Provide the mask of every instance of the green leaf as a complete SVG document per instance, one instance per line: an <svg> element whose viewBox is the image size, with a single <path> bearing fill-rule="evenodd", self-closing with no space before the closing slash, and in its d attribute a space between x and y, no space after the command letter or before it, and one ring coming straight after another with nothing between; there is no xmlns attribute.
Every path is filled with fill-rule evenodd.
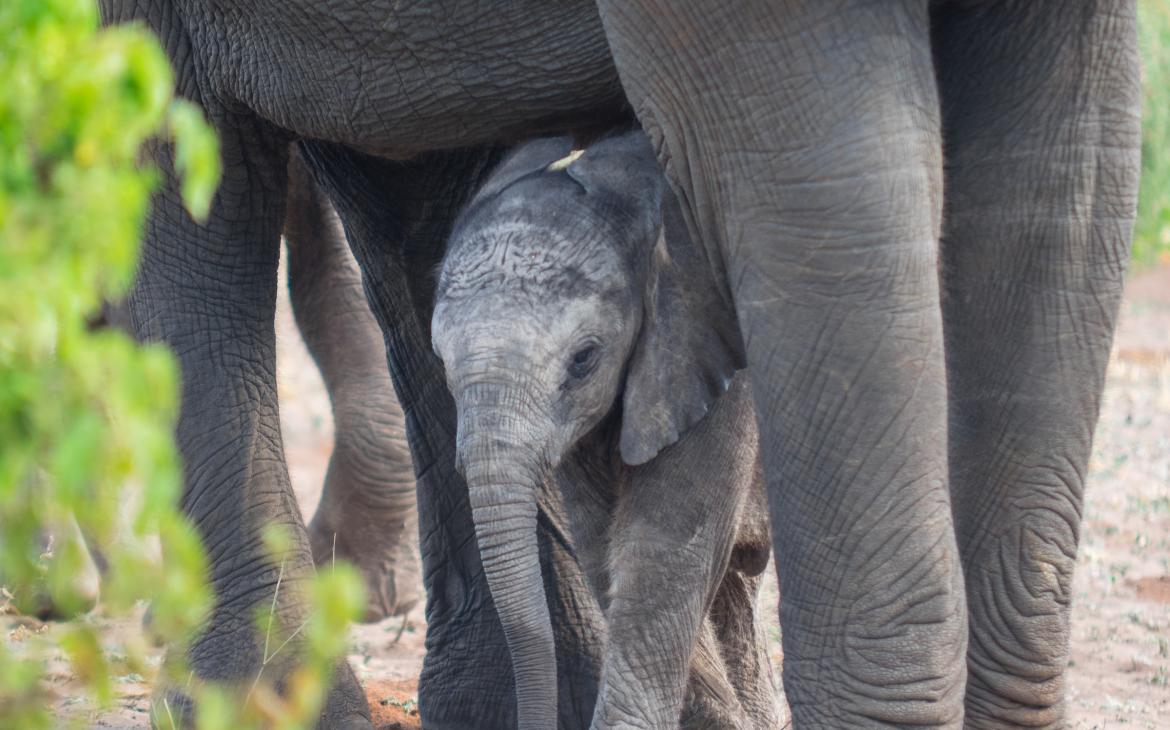
<svg viewBox="0 0 1170 730"><path fill-rule="evenodd" d="M175 168L182 178L182 195L187 209L196 220L206 220L221 173L221 165L217 138L204 119L201 110L191 103L177 98L172 104L169 117L171 133L175 144Z"/></svg>
<svg viewBox="0 0 1170 730"><path fill-rule="evenodd" d="M197 630L212 606L206 559L196 532L178 510L181 474L173 440L179 383L173 356L160 346L140 348L122 334L91 331L86 322L103 301L123 296L135 272L144 217L161 176L143 161L147 141L174 142L184 198L194 213L206 217L220 170L216 139L195 106L174 100L173 75L159 41L142 25L99 28L98 6L91 0L5 0L0 3L0 293L0 553L0 604L34 606L51 595L58 609L82 610L95 593L77 580L89 558L80 539L64 527L74 515L93 546L101 549L110 566L102 585L105 611L129 610L137 601L149 600L172 648L167 670L181 671L185 643ZM60 726L39 678L46 640L22 646L28 656L16 656L0 641L0 726L20 728ZM68 655L80 680L104 703L111 699L110 669L94 628L74 621L55 640ZM163 562L146 557L145 532L158 531ZM42 555L43 529L54 532L52 556Z"/></svg>

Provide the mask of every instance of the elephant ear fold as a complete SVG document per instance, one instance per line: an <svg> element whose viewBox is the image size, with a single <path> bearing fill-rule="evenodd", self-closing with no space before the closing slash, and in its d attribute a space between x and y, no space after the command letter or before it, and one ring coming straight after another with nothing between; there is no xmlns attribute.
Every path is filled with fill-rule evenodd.
<svg viewBox="0 0 1170 730"><path fill-rule="evenodd" d="M631 465L643 464L655 457L661 450L677 441L704 416L728 387L735 372L746 365L743 345L734 308L723 282L718 281L705 251L691 240L675 196L668 189L664 196L662 229L651 260L642 331L627 371L619 448L624 462Z"/></svg>
<svg viewBox="0 0 1170 730"><path fill-rule="evenodd" d="M470 205L499 193L526 176L545 171L551 165L567 158L573 153L573 139L567 136L556 136L536 139L519 146L512 153L505 157L491 173L488 180L475 194Z"/></svg>
<svg viewBox="0 0 1170 730"><path fill-rule="evenodd" d="M575 153L550 167L550 171L560 168L594 198L605 198L610 205L624 208L629 212L637 212L638 224L646 227L646 231L629 231L628 239L643 244L659 225L659 214L666 183L650 141L643 132L637 130L604 138L596 142L583 151Z"/></svg>

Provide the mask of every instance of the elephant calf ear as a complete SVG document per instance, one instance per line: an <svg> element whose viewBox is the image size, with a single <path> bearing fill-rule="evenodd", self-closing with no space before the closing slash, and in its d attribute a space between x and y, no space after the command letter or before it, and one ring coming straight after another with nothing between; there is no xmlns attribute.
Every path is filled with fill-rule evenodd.
<svg viewBox="0 0 1170 730"><path fill-rule="evenodd" d="M734 309L722 292L721 283L716 281L705 252L691 241L676 198L669 191L664 195L662 231L652 258L642 332L629 366L624 394L620 449L624 463L634 465L643 464L680 438L707 413L717 398L726 390L736 370L745 367L744 349Z"/></svg>
<svg viewBox="0 0 1170 730"><path fill-rule="evenodd" d="M514 151L504 158L492 172L487 181L475 194L468 207L479 201L497 194L527 175L543 171L550 165L569 156L573 149L573 140L567 136L556 136L536 139L519 146Z"/></svg>

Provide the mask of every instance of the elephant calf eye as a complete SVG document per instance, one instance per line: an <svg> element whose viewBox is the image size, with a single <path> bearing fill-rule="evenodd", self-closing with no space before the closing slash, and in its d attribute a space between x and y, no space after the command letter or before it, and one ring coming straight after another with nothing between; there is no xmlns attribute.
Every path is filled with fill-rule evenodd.
<svg viewBox="0 0 1170 730"><path fill-rule="evenodd" d="M567 368L571 377L579 379L588 375L593 369L595 362L596 346L590 345L580 349L574 353Z"/></svg>

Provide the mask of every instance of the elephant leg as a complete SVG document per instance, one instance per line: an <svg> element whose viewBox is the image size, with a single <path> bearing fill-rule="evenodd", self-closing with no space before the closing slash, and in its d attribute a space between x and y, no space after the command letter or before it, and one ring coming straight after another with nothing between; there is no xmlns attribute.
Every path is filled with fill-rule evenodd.
<svg viewBox="0 0 1170 730"><path fill-rule="evenodd" d="M766 629L758 605L761 576L729 569L721 582L710 611L711 622L726 669L727 677L751 723L749 727L764 730L780 727L782 712L777 701L777 694Z"/></svg>
<svg viewBox="0 0 1170 730"><path fill-rule="evenodd" d="M503 729L516 726L515 691L507 645L483 575L464 481L454 466L455 405L446 387L442 365L432 351L429 331L435 271L456 214L501 153L497 150L483 149L425 155L410 163L396 163L364 156L342 147L318 142L302 142L301 151L339 213L360 267L371 307L385 334L390 369L403 411L416 474L420 546L427 597L427 652L419 682L420 713L425 727ZM569 730L588 726L597 689L604 622L572 551L563 512L553 488L540 495L538 524L542 569L557 646L559 727Z"/></svg>
<svg viewBox="0 0 1170 730"><path fill-rule="evenodd" d="M935 30L946 148L946 201L942 277L950 403L950 472L958 539L966 577L970 627L966 716L969 727L1063 727L1070 604L1086 474L1130 244L1139 169L1139 79L1133 2L1032 3L994 2L977 9L943 6L936 11Z"/></svg>
<svg viewBox="0 0 1170 730"><path fill-rule="evenodd" d="M777 692L769 648L769 640L758 602L763 573L767 566L771 551L771 539L766 499L758 463L740 518L731 559L716 594L709 614L727 670L727 676L754 727L763 730L781 726L782 708L778 706Z"/></svg>
<svg viewBox="0 0 1170 730"><path fill-rule="evenodd" d="M746 713L746 709L741 705L738 694L730 681L729 672L711 619L704 619L696 640L689 664L686 691L677 723L680 730L712 730L716 729L741 730L758 727L776 728L775 724L761 726Z"/></svg>
<svg viewBox="0 0 1170 730"><path fill-rule="evenodd" d="M56 620L65 619L93 610L100 598L102 578L108 569L108 563L94 536L83 531L74 516L69 516L62 522L52 526L44 526L37 530L35 540L41 547L42 560L56 561L63 552L74 553L77 561L76 569L66 585L57 587L54 594L45 587L39 587L29 596L16 595L17 606L43 620ZM90 330L116 328L133 335L125 305L105 302L101 310L91 317L87 325ZM130 530L130 526L121 520L114 534L116 540ZM4 576L0 574L0 585L4 584Z"/></svg>
<svg viewBox="0 0 1170 730"><path fill-rule="evenodd" d="M967 635L965 597L947 485L946 380L937 270L942 185L940 125L926 0L874 3L847 0L699 5L601 1L602 15L623 85L685 207L689 225L717 268L725 266L747 351L771 510L774 549L781 592L785 688L796 726L906 725L958 727L962 720Z"/></svg>
<svg viewBox="0 0 1170 730"><path fill-rule="evenodd" d="M17 611L34 616L41 620L68 620L80 614L91 611L97 604L100 596L101 566L98 555L86 541L74 517L70 515L50 528L44 525L32 527L27 536L31 544L39 545L41 567L48 572L32 583L21 585L6 581L4 573L0 573L0 585L12 591L12 604ZM50 585L48 577L54 573L68 577L67 581ZM69 559L71 570L54 562ZM26 537L22 535L17 539L22 543Z"/></svg>
<svg viewBox="0 0 1170 730"><path fill-rule="evenodd" d="M758 462L739 516L735 539L727 569L722 577L708 613L708 625L714 649L721 659L721 675L734 692L751 728L769 730L782 726L767 633L758 604L762 573L766 569L771 552L771 542L766 499ZM701 635L697 651L702 654L707 633ZM692 673L700 662L692 659Z"/></svg>
<svg viewBox="0 0 1170 730"><path fill-rule="evenodd" d="M771 537L767 499L761 468L758 462L739 522L731 559L710 611L712 621L728 671L728 676L749 716L761 730L780 726L779 718L784 708L778 707L777 690L770 654L768 631L758 604L762 575L767 567L771 554Z"/></svg>
<svg viewBox="0 0 1170 730"><path fill-rule="evenodd" d="M733 688L728 683L719 648L705 618L730 558L738 522L753 475L756 450L756 433L746 375L740 374L707 415L680 440L645 465L633 470L620 488L609 550L610 576L607 648L593 728L668 727L679 722L680 712L691 727L746 727L746 722ZM705 633L704 650L695 651Z"/></svg>
<svg viewBox="0 0 1170 730"><path fill-rule="evenodd" d="M569 520L575 553L593 593L603 612L608 608L609 578L609 561L608 550L619 478L615 473L610 449L609 434L599 435L599 442L579 449L568 457L555 472L553 480L559 488Z"/></svg>
<svg viewBox="0 0 1170 730"><path fill-rule="evenodd" d="M321 500L308 529L313 556L319 565L340 557L355 564L364 576L370 598L365 619L371 621L408 612L421 598L421 580L417 549L418 531L413 470L406 441L404 416L395 396L387 365L383 335L366 301L359 270L349 250L341 224L324 194L313 181L296 152L290 156L288 200L284 228L288 253L290 294L297 325L320 371L332 403L335 437Z"/></svg>
<svg viewBox="0 0 1170 730"><path fill-rule="evenodd" d="M294 640L281 652L268 653L255 619L275 607L274 624L292 633L308 618L302 588L314 570L307 538L285 466L277 408L274 322L279 242L284 203L287 143L255 119L213 114L224 160L224 175L206 224L194 223L182 207L168 147L157 146L151 151L164 176L164 188L155 198L147 224L137 279L128 303L136 337L168 344L177 357L183 377L177 443L184 466L183 509L200 534L207 553L216 602L205 628L186 650L194 679L236 684L243 694L258 676L279 685L291 669L298 642ZM365 697L347 665L340 664L322 718L322 727L370 727ZM177 687L162 688L157 705L185 724L193 720L190 702ZM291 540L287 555L273 557L266 548L261 532L270 524L284 529Z"/></svg>

